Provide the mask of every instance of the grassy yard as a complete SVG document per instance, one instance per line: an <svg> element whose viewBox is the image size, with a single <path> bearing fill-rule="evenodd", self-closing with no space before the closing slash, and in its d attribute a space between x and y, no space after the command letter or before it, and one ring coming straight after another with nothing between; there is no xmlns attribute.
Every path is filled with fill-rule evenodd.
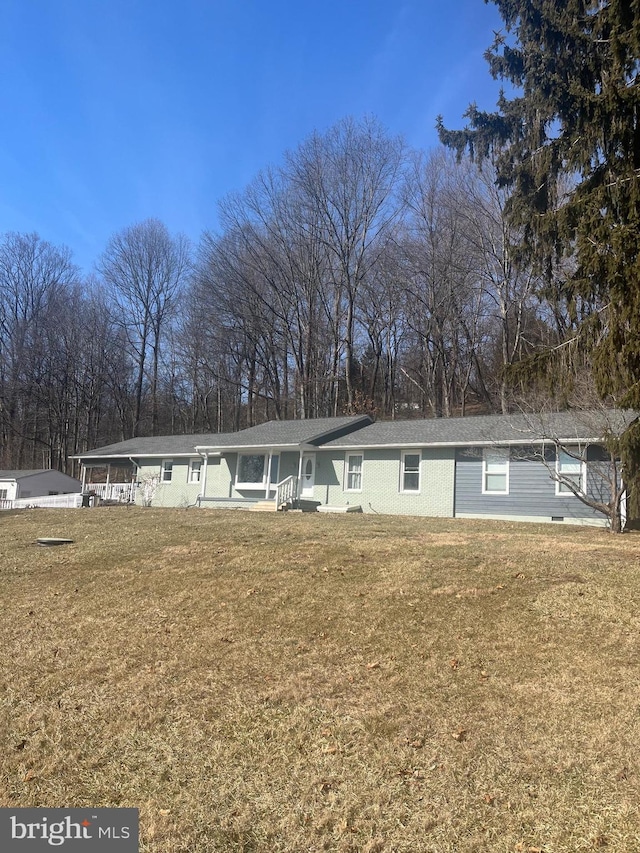
<svg viewBox="0 0 640 853"><path fill-rule="evenodd" d="M630 851L640 851L640 534L618 537L593 529L374 516L272 515L237 511L108 509L0 513L0 806L127 806L140 808L141 850L156 853L313 851L418 853ZM72 545L45 549L34 544L37 536L69 536Z"/></svg>

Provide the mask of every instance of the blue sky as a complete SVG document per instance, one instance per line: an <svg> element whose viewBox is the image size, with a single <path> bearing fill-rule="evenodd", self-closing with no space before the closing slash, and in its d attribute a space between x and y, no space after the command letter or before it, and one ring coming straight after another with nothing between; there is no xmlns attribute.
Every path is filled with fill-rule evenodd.
<svg viewBox="0 0 640 853"><path fill-rule="evenodd" d="M435 120L440 112L449 128L462 126L462 114L471 101L486 109L494 107L499 87L490 77L483 56L501 22L494 6L477 0L7 0L0 0L0 109L4 120L0 141L0 231L38 232L45 240L69 246L82 270L89 273L111 234L148 217L159 217L172 232L183 232L196 241L203 230L217 228L216 203L228 192L242 189L261 168L277 163L315 129L323 130L344 116L374 115L394 134L403 134L412 146L428 149L436 145Z"/></svg>

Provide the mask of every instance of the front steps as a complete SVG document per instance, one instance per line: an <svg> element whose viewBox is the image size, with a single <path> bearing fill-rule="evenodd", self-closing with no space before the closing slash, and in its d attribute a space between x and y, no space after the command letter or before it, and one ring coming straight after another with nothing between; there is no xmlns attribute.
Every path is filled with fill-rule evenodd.
<svg viewBox="0 0 640 853"><path fill-rule="evenodd" d="M310 500L306 500L302 499L297 502L297 507L295 510L290 503L284 503L279 506L277 511L304 512L316 512L318 508L318 502ZM276 506L274 498L269 500L262 500L255 503L251 506L251 511L260 512L276 512Z"/></svg>
<svg viewBox="0 0 640 853"><path fill-rule="evenodd" d="M264 500L253 504L251 507L251 511L256 512L276 512L276 505L274 500Z"/></svg>

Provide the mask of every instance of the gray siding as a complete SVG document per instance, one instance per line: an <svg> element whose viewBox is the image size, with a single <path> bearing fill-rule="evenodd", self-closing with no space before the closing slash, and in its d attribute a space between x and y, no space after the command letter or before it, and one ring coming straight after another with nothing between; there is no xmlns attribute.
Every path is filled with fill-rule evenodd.
<svg viewBox="0 0 640 853"><path fill-rule="evenodd" d="M54 470L51 470L36 474L18 480L18 489L17 498L21 498L40 496L46 496L53 492L61 494L77 493L81 491L81 482L70 476Z"/></svg>
<svg viewBox="0 0 640 853"><path fill-rule="evenodd" d="M458 450L456 457L454 512L456 516L467 515L483 515L489 517L511 516L525 518L539 518L546 521L557 518L604 522L604 516L587 506L574 495L556 495L556 485L543 463L534 459L518 458L513 452L509 464L509 495L482 495L482 450ZM591 490L593 483L593 477L588 473L588 485Z"/></svg>

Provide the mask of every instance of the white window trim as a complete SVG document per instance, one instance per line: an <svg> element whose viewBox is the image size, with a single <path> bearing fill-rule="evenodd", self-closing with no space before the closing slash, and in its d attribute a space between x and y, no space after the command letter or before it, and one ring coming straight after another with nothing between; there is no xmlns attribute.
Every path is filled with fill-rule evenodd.
<svg viewBox="0 0 640 853"><path fill-rule="evenodd" d="M174 459L167 458L162 460L160 478L160 483L172 483L173 477ZM167 479L164 475L169 472L169 476ZM167 464L168 462L171 468L167 469Z"/></svg>
<svg viewBox="0 0 640 853"><path fill-rule="evenodd" d="M401 456L399 492L401 494L418 495L421 491L422 459L422 453L420 449L415 449L411 450L402 451ZM417 455L419 459L418 466L418 487L416 490L404 488L405 470L405 458L410 455Z"/></svg>
<svg viewBox="0 0 640 853"><path fill-rule="evenodd" d="M510 487L510 453L509 448L483 448L482 469L482 489L481 493L484 495L508 495ZM506 466L505 490L489 490L486 488L487 468L487 452L495 454L500 454L504 455L504 462Z"/></svg>
<svg viewBox="0 0 640 853"><path fill-rule="evenodd" d="M269 453L252 452L238 453L236 466L235 489L256 490L265 490L267 482ZM246 483L239 480L240 465L240 461L243 456L263 456L263 469L262 480L259 482L250 482Z"/></svg>
<svg viewBox="0 0 640 853"><path fill-rule="evenodd" d="M189 459L188 478L187 482L190 484L198 484L201 482L203 470L203 461L201 457L197 459ZM194 479L194 463L199 463L198 474L197 479Z"/></svg>
<svg viewBox="0 0 640 853"><path fill-rule="evenodd" d="M587 479L587 463L585 459L576 459L571 457L572 462L580 464L580 483L578 491L581 495L585 494ZM559 497L579 497L574 492L570 490L568 486L565 486L566 490L562 492L561 487L565 484L556 479L555 482L555 495ZM557 476L561 476L560 465L560 455L562 451L558 449L556 456L555 468Z"/></svg>
<svg viewBox="0 0 640 853"><path fill-rule="evenodd" d="M343 491L354 493L362 493L364 460L364 455L363 451L358 453L346 453L345 456L344 470ZM360 488L349 488L349 472L350 474L349 459L353 457L360 457Z"/></svg>

